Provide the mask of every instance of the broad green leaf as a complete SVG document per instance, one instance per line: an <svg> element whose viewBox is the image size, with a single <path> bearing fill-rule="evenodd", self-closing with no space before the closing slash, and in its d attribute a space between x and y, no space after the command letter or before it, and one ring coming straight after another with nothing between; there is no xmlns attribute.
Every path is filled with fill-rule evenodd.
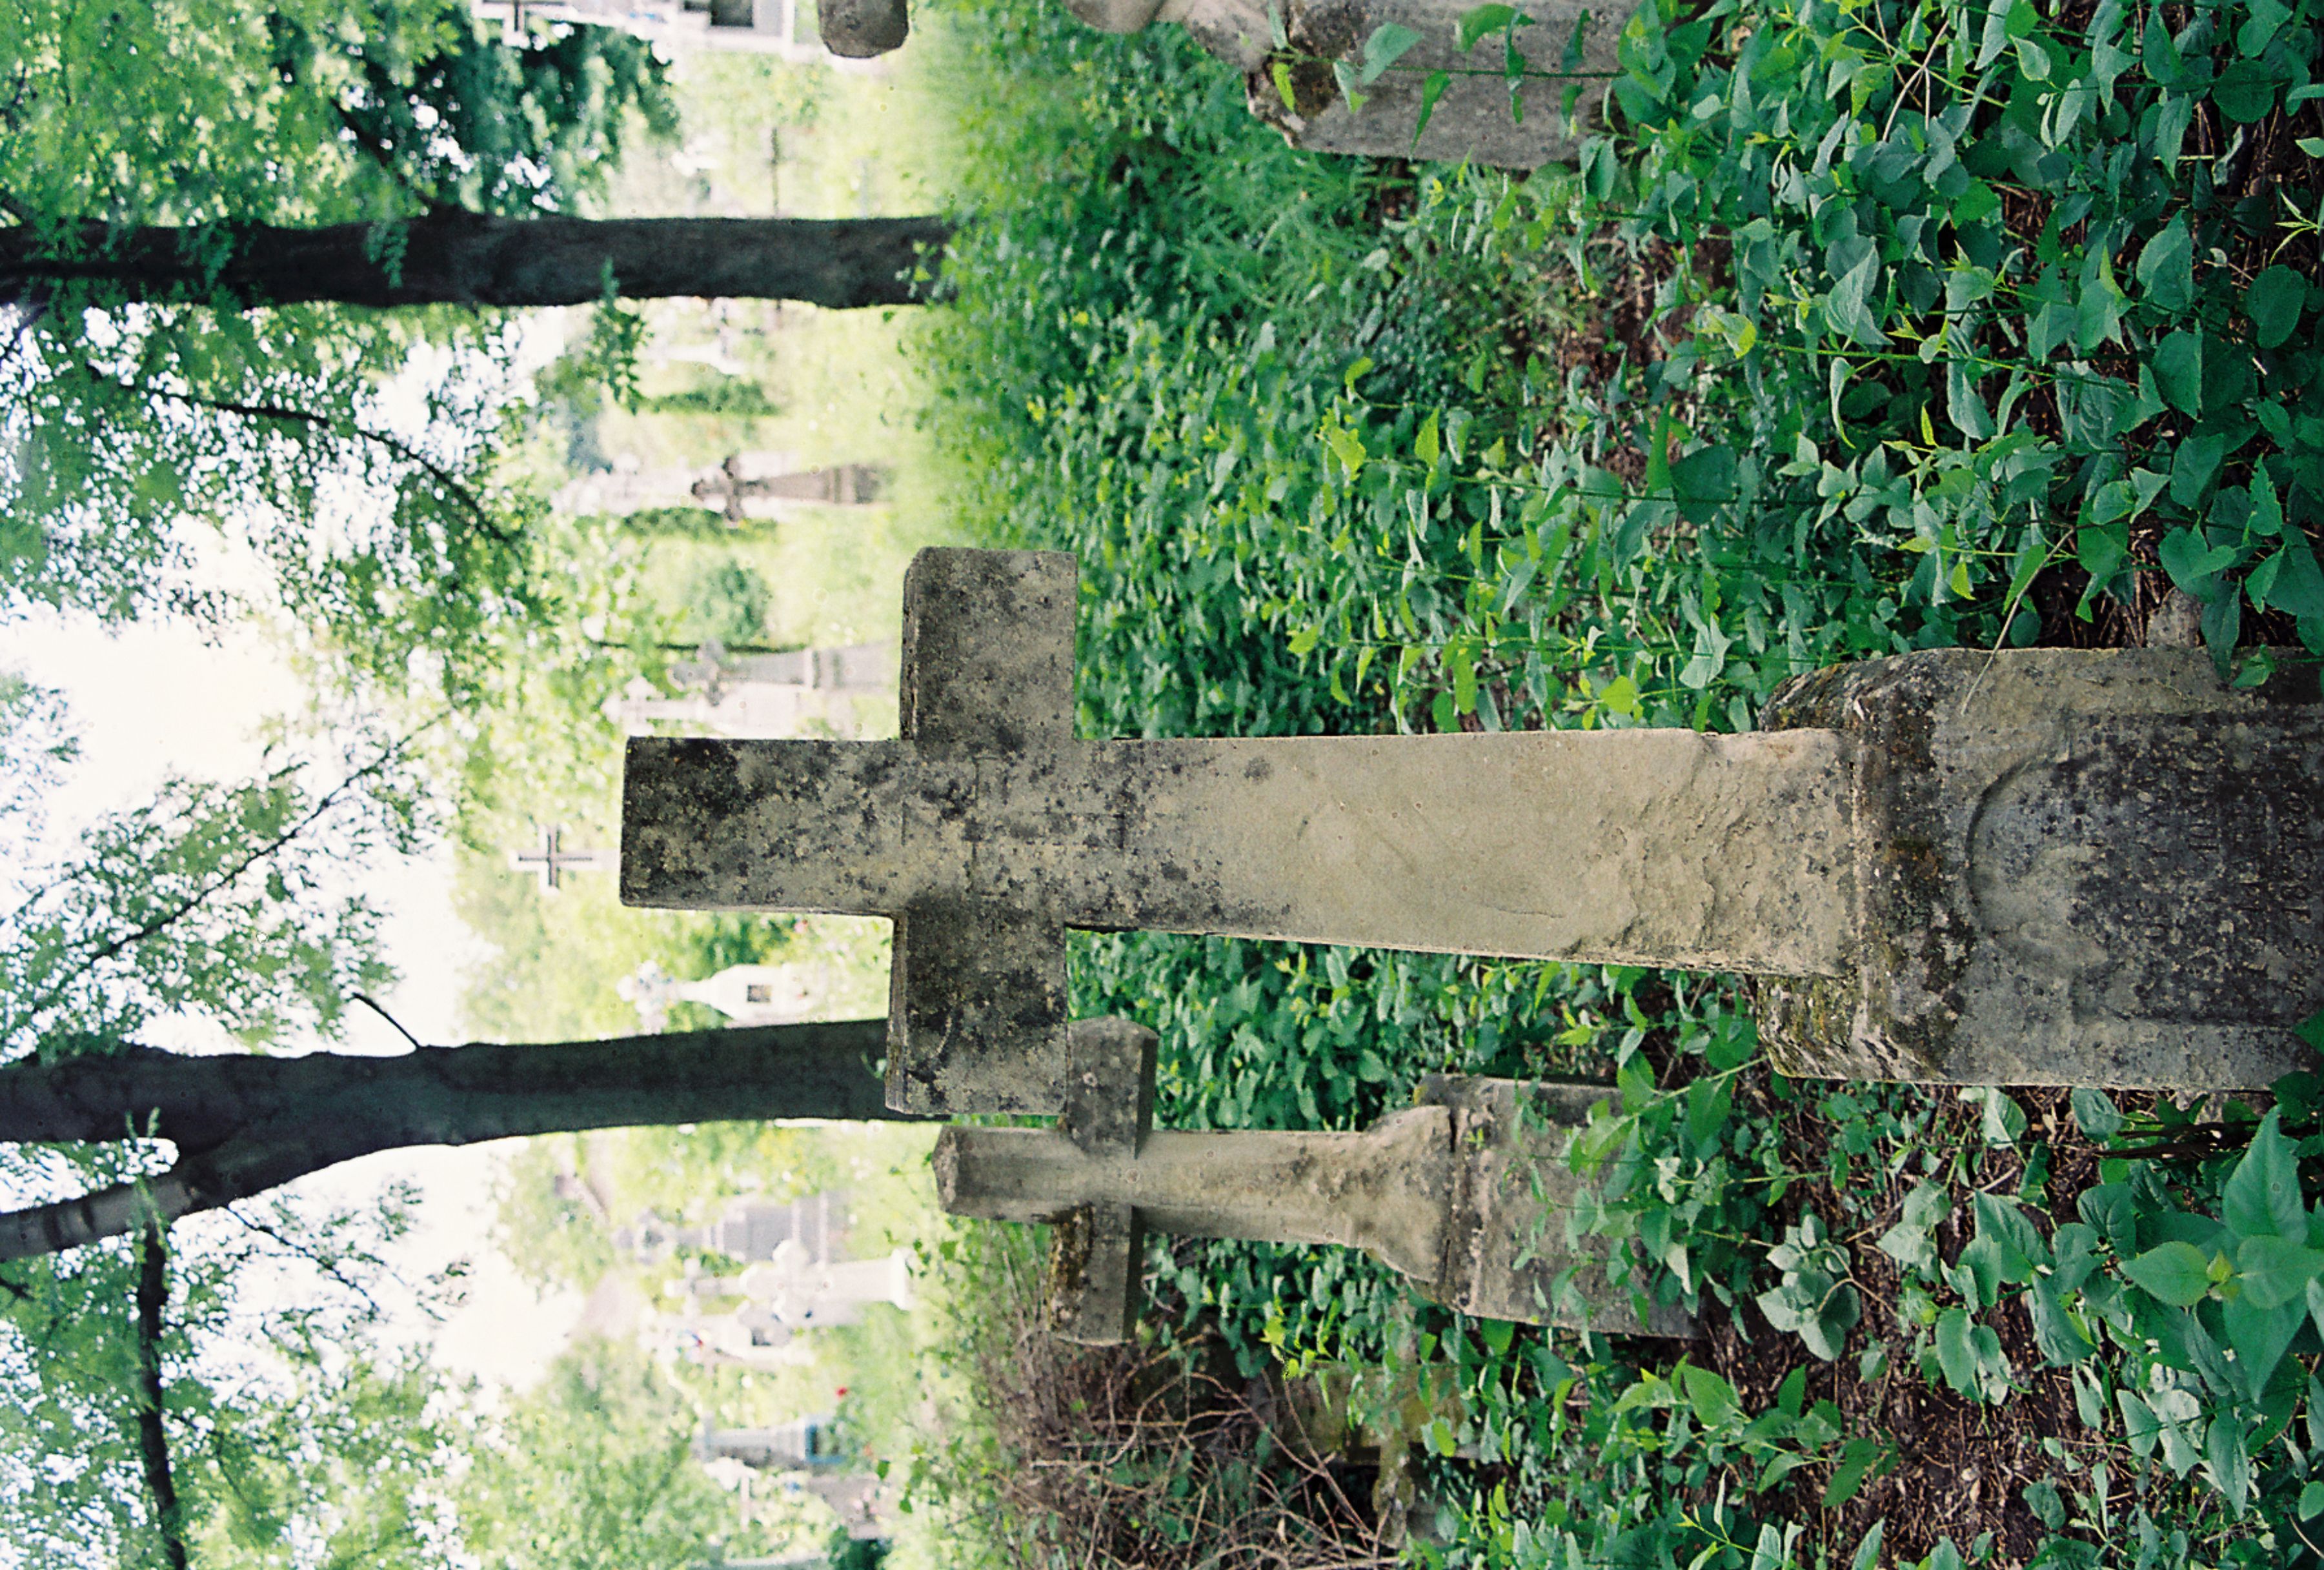
<svg viewBox="0 0 2324 1570"><path fill-rule="evenodd" d="M1519 15L1516 7L1507 4L1492 3L1478 6L1462 14L1457 22L1455 34L1456 52L1467 53L1480 39L1491 32L1508 27Z"/></svg>
<svg viewBox="0 0 2324 1570"><path fill-rule="evenodd" d="M1877 249L1869 252L1835 283L1827 300L1827 317L1833 328L1851 341L1870 348L1885 345L1886 337L1869 302L1881 276Z"/></svg>
<svg viewBox="0 0 2324 1570"><path fill-rule="evenodd" d="M2173 314L2185 310L2193 296L2192 243L2182 215L2150 239L2141 252L2135 272L2144 297Z"/></svg>
<svg viewBox="0 0 2324 1570"><path fill-rule="evenodd" d="M2287 342L2299 324L2309 288L2303 277L2292 268L2277 263L2260 272L2246 293L2246 309L2254 325L2255 340L2262 348L2273 348Z"/></svg>
<svg viewBox="0 0 2324 1570"><path fill-rule="evenodd" d="M1396 23L1383 23L1370 35L1364 44L1362 66L1358 78L1360 85L1369 86L1422 40L1420 32Z"/></svg>
<svg viewBox="0 0 2324 1570"><path fill-rule="evenodd" d="M2214 1486L2227 1501L2233 1514L2240 1519L2248 1507L2253 1477L2242 1422L2231 1412L2216 1416L2210 1423L2204 1447L2204 1467Z"/></svg>
<svg viewBox="0 0 2324 1570"><path fill-rule="evenodd" d="M1414 133L1414 146L1417 146L1422 134L1428 125L1438 103L1452 80L1451 73L1443 69L1430 71L1425 80Z"/></svg>
<svg viewBox="0 0 2324 1570"><path fill-rule="evenodd" d="M2254 592L2255 602L2299 618L2324 617L2324 571L2319 571L2312 548L2299 533L2286 532L2282 547L2263 564L2267 575ZM2324 1050L2324 1042L2310 1041L2310 1045Z"/></svg>
<svg viewBox="0 0 2324 1570"><path fill-rule="evenodd" d="M2152 365L2159 391L2172 406L2190 415L2200 415L2202 405L2203 371L2202 340L2200 334L2181 328L2166 336L2154 352Z"/></svg>
<svg viewBox="0 0 2324 1570"><path fill-rule="evenodd" d="M2046 1262L2048 1251L2037 1230L2014 1200L1979 1192L1972 1196L1978 1236L1992 1238L2001 1250L1999 1261L2005 1281L2019 1285L2031 1277L2034 1263Z"/></svg>
<svg viewBox="0 0 2324 1570"><path fill-rule="evenodd" d="M2222 1218L2231 1232L2243 1238L2271 1236L2306 1241L2307 1224L2294 1146L2280 1131L2280 1111L2271 1109L2222 1191Z"/></svg>
<svg viewBox="0 0 2324 1570"><path fill-rule="evenodd" d="M2163 1425L2145 1400L2127 1390L2116 1390L2116 1398L2125 1420L2126 1440L2134 1455L2143 1460L2152 1455Z"/></svg>
<svg viewBox="0 0 2324 1570"><path fill-rule="evenodd" d="M2270 1308L2257 1306L2247 1294L2231 1298L2222 1307L2222 1321L2227 1344L2235 1352L2245 1394L2255 1402L2263 1397L2267 1384L2301 1326L2306 1313L2304 1301L2286 1303Z"/></svg>
<svg viewBox="0 0 2324 1570"><path fill-rule="evenodd" d="M1967 1310L1957 1307L1946 1309L1938 1319L1934 1341L1940 1367L1948 1383L1958 1392L1973 1399L1979 1398L1978 1366L1972 1336L1972 1323Z"/></svg>
<svg viewBox="0 0 2324 1570"><path fill-rule="evenodd" d="M2248 59L2261 55L2292 13L2281 0L2250 0L2249 15L2237 31L2236 41L2238 51Z"/></svg>
<svg viewBox="0 0 2324 1570"><path fill-rule="evenodd" d="M1850 1439L1844 1447L1820 1501L1823 1509L1838 1509L1853 1498L1869 1472L1881 1457L1882 1448L1878 1441L1868 1436L1859 1436Z"/></svg>
<svg viewBox="0 0 2324 1570"><path fill-rule="evenodd" d="M2085 1135L2093 1140L2106 1140L2118 1132L2124 1123L2123 1116L2105 1091L2092 1087L2075 1087L2070 1094L2071 1107L2078 1124Z"/></svg>
<svg viewBox="0 0 2324 1570"><path fill-rule="evenodd" d="M1807 1372L1803 1366L1794 1369L1779 1387L1777 1394L1777 1409L1788 1417L1797 1418L1803 1408Z"/></svg>
<svg viewBox="0 0 2324 1570"><path fill-rule="evenodd" d="M1961 1250L1956 1263L1948 1275L1949 1281L1972 1307L1981 1309L1992 1307L1998 1298L1998 1288L2005 1276L2004 1250L1996 1239L1979 1234Z"/></svg>
<svg viewBox="0 0 2324 1570"><path fill-rule="evenodd" d="M1933 1239L1925 1228L1901 1223L1887 1230L1877 1240L1876 1247L1908 1269L1923 1272L1934 1270L1937 1261L1937 1252Z"/></svg>
<svg viewBox="0 0 2324 1570"><path fill-rule="evenodd" d="M1690 1407L1706 1429L1721 1429L1739 1419L1742 1410L1734 1387L1714 1371L1683 1362L1678 1370Z"/></svg>
<svg viewBox="0 0 2324 1570"><path fill-rule="evenodd" d="M2227 437L2214 433L2190 437L2180 444L2172 458L2170 489L2172 499L2184 507L2195 507L2218 471L2227 448Z"/></svg>
<svg viewBox="0 0 2324 1570"><path fill-rule="evenodd" d="M2068 1366L2091 1354L2096 1349L2090 1341L2072 1322L2061 1303L2056 1287L2049 1278L2036 1278L2028 1288L2025 1298L2039 1351L2052 1366Z"/></svg>
<svg viewBox="0 0 2324 1570"><path fill-rule="evenodd" d="M2078 1290L2098 1265L2098 1235L2090 1226L2078 1220L2058 1227L2052 1240L2054 1267L2051 1279L2058 1291Z"/></svg>
<svg viewBox="0 0 2324 1570"><path fill-rule="evenodd" d="M2135 1285L2161 1301L2178 1307L2187 1307L2202 1299L2209 1292L2209 1259L2192 1244L2181 1241L2166 1242L2126 1262L2124 1273Z"/></svg>
<svg viewBox="0 0 2324 1570"><path fill-rule="evenodd" d="M2324 1251L2308 1246L2303 1227L2301 1240L2275 1236L2246 1237L2235 1253L2243 1299L2260 1309L2273 1309L2287 1304L2304 1302L2308 1283L2324 1274Z"/></svg>
<svg viewBox="0 0 2324 1570"><path fill-rule="evenodd" d="M2181 526L2169 531L2158 548L2158 557L2174 584L2185 592L2201 600L2209 598L2215 576L2233 565L2239 552L2232 546L2209 547L2193 530Z"/></svg>

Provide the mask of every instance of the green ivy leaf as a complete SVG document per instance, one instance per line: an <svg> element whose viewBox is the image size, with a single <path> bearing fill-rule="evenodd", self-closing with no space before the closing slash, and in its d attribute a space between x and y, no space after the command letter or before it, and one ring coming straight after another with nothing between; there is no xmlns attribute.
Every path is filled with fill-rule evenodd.
<svg viewBox="0 0 2324 1570"><path fill-rule="evenodd" d="M2292 16L2292 11L2279 0L2251 0L2248 17L2237 32L2236 40L2239 52L2249 59L2263 54L2282 25Z"/></svg>
<svg viewBox="0 0 2324 1570"><path fill-rule="evenodd" d="M2126 1262L2123 1272L2135 1285L2160 1301L2177 1307L2188 1307L2202 1299L2209 1292L2209 1261L2203 1252L2189 1242L2175 1240L2164 1242Z"/></svg>
<svg viewBox="0 0 2324 1570"><path fill-rule="evenodd" d="M1821 1500L1821 1508L1836 1509L1847 1503L1857 1492L1872 1468L1881 1458L1882 1445L1870 1436L1859 1436L1848 1440Z"/></svg>
<svg viewBox="0 0 2324 1570"><path fill-rule="evenodd" d="M2151 238L2142 251L2135 271L2143 293L2153 303L2175 314L2185 310L2193 299L2192 244L2183 215Z"/></svg>
<svg viewBox="0 0 2324 1570"><path fill-rule="evenodd" d="M2308 286L2303 277L2292 267L2279 264L2265 268L2255 278L2245 297L2246 312L2254 325L2255 341L2262 348L2273 348L2287 341L2297 328L2305 306Z"/></svg>
<svg viewBox="0 0 2324 1570"><path fill-rule="evenodd" d="M2255 1303L2248 1291L2223 1305L2222 1322L2227 1344L2236 1353L2236 1369L2249 1399L2258 1401L2306 1316L2305 1300L2266 1307Z"/></svg>
<svg viewBox="0 0 2324 1570"><path fill-rule="evenodd" d="M2242 1238L2279 1237L2306 1242L2308 1229L2293 1144L2280 1131L2281 1111L2271 1110L2222 1191L2222 1217L2230 1232Z"/></svg>
<svg viewBox="0 0 2324 1570"><path fill-rule="evenodd" d="M1978 1396L1978 1364L1971 1332L1972 1323L1967 1310L1956 1307L1944 1311L1939 1317L1934 1340L1940 1367L1949 1385L1958 1392L1975 1399Z"/></svg>
<svg viewBox="0 0 2324 1570"><path fill-rule="evenodd" d="M1882 346L1886 339L1868 303L1879 276L1879 260L1877 249L1868 253L1836 282L1827 300L1827 317L1831 326L1849 339L1868 347Z"/></svg>
<svg viewBox="0 0 2324 1570"><path fill-rule="evenodd" d="M1713 1371L1682 1361L1678 1371L1690 1408L1706 1429L1717 1430L1737 1423L1742 1418L1739 1398L1730 1383Z"/></svg>
<svg viewBox="0 0 2324 1570"><path fill-rule="evenodd" d="M1392 22L1383 23L1372 32L1364 44L1361 68L1358 78L1360 85L1369 86L1422 40L1422 33L1411 28Z"/></svg>
<svg viewBox="0 0 2324 1570"><path fill-rule="evenodd" d="M2190 437L2180 443L2172 459L2170 484L2171 497L2181 506L2192 508L2198 504L2218 471L2227 448L2227 438L2217 432Z"/></svg>
<svg viewBox="0 0 2324 1570"><path fill-rule="evenodd" d="M1452 80L1451 73L1443 69L1430 71L1425 81L1414 133L1414 146L1417 147L1422 134L1426 128L1439 101Z"/></svg>
<svg viewBox="0 0 2324 1570"><path fill-rule="evenodd" d="M1471 50L1480 39L1491 32L1509 26L1518 16L1516 7L1507 4L1493 3L1480 5L1462 14L1456 23L1456 52L1465 53Z"/></svg>
<svg viewBox="0 0 2324 1570"><path fill-rule="evenodd" d="M2203 378L2202 339L2197 333L2181 328L2166 336L2154 352L2152 365L2159 390L2171 404L2189 415L2199 415L2201 410Z"/></svg>
<svg viewBox="0 0 2324 1570"><path fill-rule="evenodd" d="M2094 1353L2096 1347L2064 1311L2056 1285L2047 1278L2036 1278L2024 1294L2039 1351L2052 1366L2068 1366Z"/></svg>
<svg viewBox="0 0 2324 1570"><path fill-rule="evenodd" d="M2263 564L2268 574L2254 592L2255 604L2302 619L2324 617L2324 576L2307 540L2297 532L2286 531L2282 547ZM2324 1051L2324 1041L2310 1041L2310 1045Z"/></svg>
<svg viewBox="0 0 2324 1570"><path fill-rule="evenodd" d="M2204 1466L2215 1487L2227 1501L2232 1514L2240 1519L2247 1510L2253 1478L2242 1422L2231 1412L2223 1412L2212 1419L2205 1443Z"/></svg>
<svg viewBox="0 0 2324 1570"><path fill-rule="evenodd" d="M2239 552L2232 546L2208 547L2195 531L2183 526L2169 531L2158 548L2158 558L2177 587L2198 599L2209 599L2214 592L2213 578L2233 564Z"/></svg>
<svg viewBox="0 0 2324 1570"><path fill-rule="evenodd" d="M2070 1105L2077 1122L2084 1135L2095 1141L2108 1139L2120 1131L2124 1122L2123 1116L2105 1091L2092 1087L2075 1087L2070 1093Z"/></svg>

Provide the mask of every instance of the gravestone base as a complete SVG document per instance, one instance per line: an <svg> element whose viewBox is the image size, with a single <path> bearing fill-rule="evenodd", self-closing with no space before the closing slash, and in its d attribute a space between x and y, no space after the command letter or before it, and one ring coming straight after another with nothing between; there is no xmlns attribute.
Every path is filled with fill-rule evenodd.
<svg viewBox="0 0 2324 1570"><path fill-rule="evenodd" d="M1433 1075L1420 1083L1417 1102L1449 1109L1454 1188L1436 1279L1417 1283L1425 1295L1471 1316L1685 1339L1698 1334L1693 1319L1674 1305L1654 1304L1642 1323L1627 1296L1609 1289L1603 1268L1568 1248L1563 1223L1586 1183L1564 1159L1572 1137L1587 1122L1590 1106L1612 1094L1605 1085ZM1573 1275L1561 1293L1558 1278L1570 1269Z"/></svg>
<svg viewBox="0 0 2324 1570"><path fill-rule="evenodd" d="M1932 651L1818 671L1780 689L1767 709L1767 729L1831 729L1853 743L1858 952L1847 975L1759 983L1762 1029L1776 1067L1792 1075L1882 1080L2209 1089L2256 1088L2317 1061L2292 1030L2324 1006L2324 713L2313 669L2246 691L2225 687L2200 650Z"/></svg>

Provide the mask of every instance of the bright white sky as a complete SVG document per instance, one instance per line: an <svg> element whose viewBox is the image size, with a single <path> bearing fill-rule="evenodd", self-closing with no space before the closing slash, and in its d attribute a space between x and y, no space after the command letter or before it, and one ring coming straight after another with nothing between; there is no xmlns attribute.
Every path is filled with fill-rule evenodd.
<svg viewBox="0 0 2324 1570"><path fill-rule="evenodd" d="M301 710L305 694L257 627L227 626L213 644L185 625L144 623L108 634L88 619L39 616L0 628L0 665L67 693L82 753L49 810L52 840L106 811L146 799L164 775L237 780L257 771L262 750L254 736L269 716ZM576 1294L544 1301L516 1276L488 1242L495 1146L386 1152L308 1178L293 1192L324 1198L373 1194L396 1175L420 1184L425 1195L415 1232L401 1244L401 1268L417 1279L464 1257L472 1262L466 1307L434 1333L438 1358L446 1365L488 1381L523 1385L538 1376L563 1344L582 1304ZM448 855L397 859L368 870L366 883L383 912L387 950L402 980L380 1001L417 1037L435 1044L458 1039L456 998L474 944L452 911ZM408 1049L389 1025L358 1010L342 1050L391 1054ZM424 1336L431 1327L415 1314L406 1334Z"/></svg>

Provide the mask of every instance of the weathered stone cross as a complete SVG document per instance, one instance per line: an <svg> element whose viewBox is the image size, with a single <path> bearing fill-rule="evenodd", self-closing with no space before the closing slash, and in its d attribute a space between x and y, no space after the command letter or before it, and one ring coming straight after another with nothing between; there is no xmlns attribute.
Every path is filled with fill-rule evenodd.
<svg viewBox="0 0 2324 1570"><path fill-rule="evenodd" d="M1229 740L1076 740L1073 727L1074 562L1063 554L927 550L907 578L901 742L632 740L625 782L622 897L633 905L832 911L895 917L889 1103L914 1113L1057 1113L1065 1071L1065 928L1153 929L1759 974L1766 1033L1786 1070L1850 1077L2216 1088L2260 1085L2314 1060L2291 1030L2324 1006L2324 713L2310 670L2303 691L2226 689L2199 651L1929 651L1819 673L1777 696L1767 732L1737 736L1656 730Z"/></svg>
<svg viewBox="0 0 2324 1570"><path fill-rule="evenodd" d="M1845 972L1849 849L1840 742L1831 734L1711 736L1676 731L1451 736L1088 742L1073 737L1074 564L1065 555L930 550L907 577L901 742L845 743L632 739L625 781L622 899L634 905L832 911L895 918L889 1100L899 1111L1056 1113L1066 1022L1064 928L1151 928L1435 950L1838 976Z"/></svg>
<svg viewBox="0 0 2324 1570"><path fill-rule="evenodd" d="M1067 1339L1101 1344L1127 1339L1137 1316L1147 1228L1182 1235L1363 1247L1435 1299L1475 1316L1689 1336L1693 1325L1682 1312L1658 1305L1645 1324L1607 1289L1600 1268L1578 1261L1563 1245L1563 1215L1579 1184L1558 1148L1605 1088L1449 1076L1423 1081L1419 1104L1393 1113L1365 1132L1181 1131L1149 1129L1156 1036L1125 1020L1101 1018L1070 1027L1063 1117L1049 1129L946 1128L934 1154L939 1195L948 1212L1010 1222L1051 1224L1051 1325Z"/></svg>

